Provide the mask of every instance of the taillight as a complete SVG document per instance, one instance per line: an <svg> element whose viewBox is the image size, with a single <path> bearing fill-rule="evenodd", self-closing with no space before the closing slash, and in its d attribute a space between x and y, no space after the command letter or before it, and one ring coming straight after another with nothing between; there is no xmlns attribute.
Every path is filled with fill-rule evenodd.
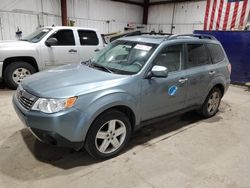
<svg viewBox="0 0 250 188"><path fill-rule="evenodd" d="M227 67L230 74L231 74L231 72L232 68L230 62Z"/></svg>

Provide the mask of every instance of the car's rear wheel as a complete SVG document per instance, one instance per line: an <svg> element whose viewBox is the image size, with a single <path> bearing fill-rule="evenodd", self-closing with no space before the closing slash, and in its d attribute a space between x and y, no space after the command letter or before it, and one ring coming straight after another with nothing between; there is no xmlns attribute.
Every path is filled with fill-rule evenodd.
<svg viewBox="0 0 250 188"><path fill-rule="evenodd" d="M214 116L218 111L219 106L221 101L222 95L221 90L219 88L215 87L209 93L205 101L202 106L201 111L200 109L200 114L207 118Z"/></svg>
<svg viewBox="0 0 250 188"><path fill-rule="evenodd" d="M18 62L14 62L8 65L5 70L4 73L4 80L7 86L11 89L16 89L21 82L25 77L29 76L34 73L36 72L36 70L33 66L26 62L20 61Z"/></svg>
<svg viewBox="0 0 250 188"><path fill-rule="evenodd" d="M127 116L123 113L119 111L115 110L111 110L104 113L97 118L91 126L86 139L85 147L89 154L98 159L102 159L109 158L113 157L120 153L121 151L126 145L131 135L131 124Z"/></svg>

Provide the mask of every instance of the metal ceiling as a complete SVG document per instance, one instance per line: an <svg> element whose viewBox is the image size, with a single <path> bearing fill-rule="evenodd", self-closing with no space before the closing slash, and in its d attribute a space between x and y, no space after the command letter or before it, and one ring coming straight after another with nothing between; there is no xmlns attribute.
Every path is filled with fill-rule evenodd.
<svg viewBox="0 0 250 188"><path fill-rule="evenodd" d="M158 5L162 4L175 3L181 2L194 1L205 1L203 0L113 0L111 1L121 2L129 4L132 4L140 6L145 6Z"/></svg>

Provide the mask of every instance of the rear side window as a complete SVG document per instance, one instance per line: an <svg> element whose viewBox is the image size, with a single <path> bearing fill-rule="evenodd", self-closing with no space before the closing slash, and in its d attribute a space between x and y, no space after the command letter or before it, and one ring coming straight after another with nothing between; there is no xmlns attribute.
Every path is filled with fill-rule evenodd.
<svg viewBox="0 0 250 188"><path fill-rule="evenodd" d="M222 50L220 45L216 44L207 44L207 46L210 52L213 63L217 63L221 61L225 58L223 50Z"/></svg>
<svg viewBox="0 0 250 188"><path fill-rule="evenodd" d="M187 44L188 58L188 60L185 66L185 68L190 68L199 66L203 65L210 64L210 61L209 56L207 50L207 49L204 44Z"/></svg>
<svg viewBox="0 0 250 188"><path fill-rule="evenodd" d="M59 41L58 42L57 46L70 46L75 45L75 41L73 31L70 29L66 29L62 30L59 30L51 36L49 37L51 38L55 38Z"/></svg>
<svg viewBox="0 0 250 188"><path fill-rule="evenodd" d="M97 35L95 31L87 30L78 30L79 40L80 38L80 44L83 45L98 45L99 43L99 41Z"/></svg>

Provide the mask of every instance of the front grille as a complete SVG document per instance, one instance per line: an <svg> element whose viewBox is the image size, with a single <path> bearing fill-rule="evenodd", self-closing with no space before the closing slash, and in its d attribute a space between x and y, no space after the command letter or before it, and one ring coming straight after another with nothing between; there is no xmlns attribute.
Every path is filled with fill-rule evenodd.
<svg viewBox="0 0 250 188"><path fill-rule="evenodd" d="M34 103L35 103L36 99L36 97L29 93L24 90L25 89L18 88L17 93L16 95L19 102L26 110L30 110Z"/></svg>

